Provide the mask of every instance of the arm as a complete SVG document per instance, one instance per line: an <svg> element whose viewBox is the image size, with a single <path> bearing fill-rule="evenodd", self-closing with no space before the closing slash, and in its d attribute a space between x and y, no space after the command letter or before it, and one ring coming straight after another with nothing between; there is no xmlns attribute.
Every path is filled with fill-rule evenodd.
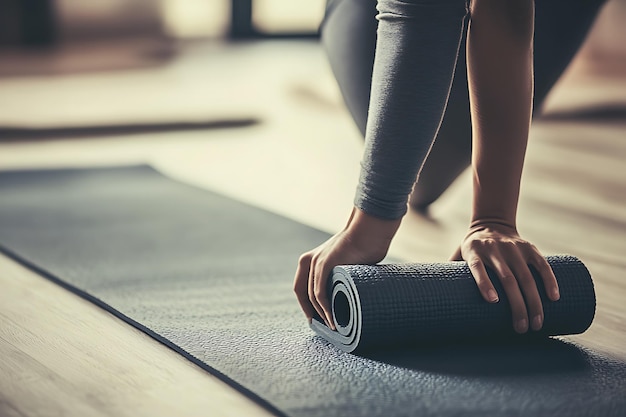
<svg viewBox="0 0 626 417"><path fill-rule="evenodd" d="M533 245L519 237L516 226L516 215L521 177L531 117L533 86L532 75L533 57L532 52L534 9L534 0L474 0L472 4L472 17L468 37L467 62L473 132L473 146L472 157L474 194L470 230L461 247L461 256L468 262L485 300L497 302L498 296L485 271L485 266L492 268L501 281L512 308L513 324L516 332L525 333L529 327L539 331L543 322L542 304L528 264L532 265L541 273L549 298L556 301L559 297L556 279L548 264Z"/></svg>
<svg viewBox="0 0 626 417"><path fill-rule="evenodd" d="M452 80L465 18L467 14L466 0L379 0L377 18L379 22L361 175L354 202L354 209L345 228L319 247L301 256L295 276L294 289L303 310L309 320L316 312L332 327L330 308L325 292L329 273L333 267L339 264L379 262L384 257L406 211L408 196L435 137L443 116Z"/></svg>

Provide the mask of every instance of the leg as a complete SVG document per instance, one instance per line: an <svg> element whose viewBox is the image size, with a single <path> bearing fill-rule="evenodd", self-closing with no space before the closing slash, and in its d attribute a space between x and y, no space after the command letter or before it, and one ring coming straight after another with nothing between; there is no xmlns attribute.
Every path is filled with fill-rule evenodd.
<svg viewBox="0 0 626 417"><path fill-rule="evenodd" d="M321 39L329 59L330 64L344 98L345 103L362 135L365 136L365 132L370 95L372 72L374 61L376 42L376 34L378 23L375 17L377 13L376 6L378 0L328 0L327 13L321 28Z"/></svg>
<svg viewBox="0 0 626 417"><path fill-rule="evenodd" d="M470 164L471 156L471 121L469 107L468 85L466 69L466 57L464 52L466 47L466 32L464 32L451 91L443 121L434 143L422 169L419 180L415 185L410 198L410 204L413 209L424 213L431 203L435 201Z"/></svg>
<svg viewBox="0 0 626 417"><path fill-rule="evenodd" d="M535 38L534 49L535 85L534 110L535 114L539 114L544 100L550 91L567 67L585 39L599 11L607 0L535 0Z"/></svg>

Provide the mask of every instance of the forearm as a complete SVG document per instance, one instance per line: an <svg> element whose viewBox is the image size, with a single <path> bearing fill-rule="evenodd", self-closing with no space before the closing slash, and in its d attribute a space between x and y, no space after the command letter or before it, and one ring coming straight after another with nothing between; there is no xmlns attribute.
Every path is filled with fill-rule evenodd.
<svg viewBox="0 0 626 417"><path fill-rule="evenodd" d="M532 0L478 0L473 3L472 16L468 37L468 73L473 131L473 144L472 157L474 194L472 216L472 225L484 223L500 223L515 228L521 177L528 137L532 107L533 79L532 42L533 38L534 4Z"/></svg>
<svg viewBox="0 0 626 417"><path fill-rule="evenodd" d="M467 13L465 0L380 0L378 4L378 32L368 119L366 130L366 142L359 185L354 206L374 216L387 219L396 219L405 215L408 196L435 137L443 116L456 62L464 19Z"/></svg>

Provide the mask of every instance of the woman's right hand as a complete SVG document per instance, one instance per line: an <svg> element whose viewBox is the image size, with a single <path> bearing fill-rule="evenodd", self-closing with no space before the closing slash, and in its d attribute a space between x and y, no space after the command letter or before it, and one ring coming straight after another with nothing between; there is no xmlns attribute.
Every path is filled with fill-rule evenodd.
<svg viewBox="0 0 626 417"><path fill-rule="evenodd" d="M380 219L369 215L359 209L354 208L346 227L319 246L301 255L298 264L294 281L294 289L300 305L310 324L312 317L317 315L323 319L328 327L335 330L330 303L327 292L327 283L333 268L338 265L347 264L374 264L380 262L386 255L390 244L400 224L401 219L393 220Z"/></svg>

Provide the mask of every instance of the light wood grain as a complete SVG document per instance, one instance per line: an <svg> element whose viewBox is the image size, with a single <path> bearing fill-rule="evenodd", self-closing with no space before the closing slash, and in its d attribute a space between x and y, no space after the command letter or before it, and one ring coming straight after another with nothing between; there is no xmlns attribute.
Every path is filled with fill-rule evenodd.
<svg viewBox="0 0 626 417"><path fill-rule="evenodd" d="M0 376L0 415L39 416L63 415L84 416L187 416L208 415L231 416L251 415L260 416L271 414L203 370L105 311L55 285L0 254Z"/></svg>

